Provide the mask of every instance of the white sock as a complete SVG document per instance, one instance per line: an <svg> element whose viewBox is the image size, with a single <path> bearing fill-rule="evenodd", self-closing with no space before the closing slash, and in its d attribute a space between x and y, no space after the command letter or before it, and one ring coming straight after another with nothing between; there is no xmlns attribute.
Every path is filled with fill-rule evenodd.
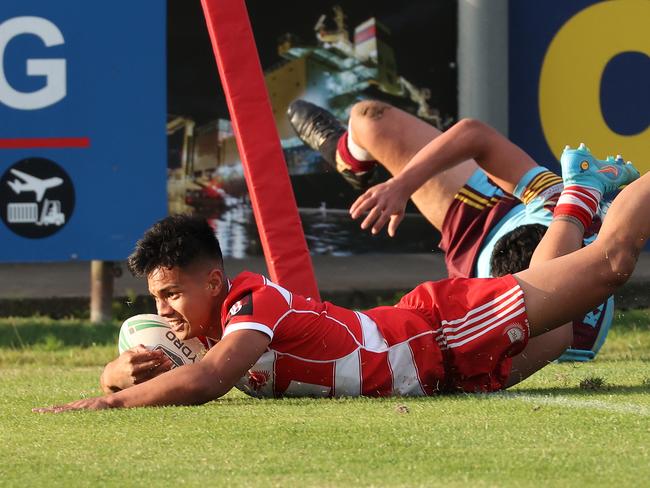
<svg viewBox="0 0 650 488"><path fill-rule="evenodd" d="M374 161L375 159L370 153L360 146L355 143L352 138L352 127L350 123L348 124L347 145L348 149L350 153L356 160L361 161Z"/></svg>

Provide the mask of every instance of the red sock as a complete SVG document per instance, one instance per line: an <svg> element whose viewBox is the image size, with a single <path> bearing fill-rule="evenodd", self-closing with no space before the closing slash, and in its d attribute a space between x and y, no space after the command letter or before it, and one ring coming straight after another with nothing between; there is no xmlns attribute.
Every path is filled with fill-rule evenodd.
<svg viewBox="0 0 650 488"><path fill-rule="evenodd" d="M336 157L337 168L341 171L347 169L355 173L363 173L372 169L377 163L375 160L363 161L354 158L350 152L347 145L348 132L346 130L339 139L337 146Z"/></svg>
<svg viewBox="0 0 650 488"><path fill-rule="evenodd" d="M566 216L572 217L578 220L583 226L585 230L589 228L596 212L602 194L597 190L590 188L573 185L564 188L560 196L554 211L553 217Z"/></svg>

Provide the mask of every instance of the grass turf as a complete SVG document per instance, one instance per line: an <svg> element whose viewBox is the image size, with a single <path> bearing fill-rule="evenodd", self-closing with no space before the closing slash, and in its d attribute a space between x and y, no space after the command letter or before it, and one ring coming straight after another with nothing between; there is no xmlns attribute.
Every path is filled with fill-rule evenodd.
<svg viewBox="0 0 650 488"><path fill-rule="evenodd" d="M115 325L102 339L67 341L48 328L60 326L44 319L41 338L31 322L0 321L0 454L0 486L161 485L168 484L230 486L540 486L643 486L650 477L650 310L621 313L597 361L584 364L553 364L510 391L492 395L461 395L415 399L404 398L315 400L309 399L254 400L236 392L203 406L83 412L54 416L31 414L30 407L60 403L99 393L97 380L102 364L115 355ZM17 348L4 332L10 328L22 336L22 346ZM84 327L83 323L71 322L68 327Z"/></svg>

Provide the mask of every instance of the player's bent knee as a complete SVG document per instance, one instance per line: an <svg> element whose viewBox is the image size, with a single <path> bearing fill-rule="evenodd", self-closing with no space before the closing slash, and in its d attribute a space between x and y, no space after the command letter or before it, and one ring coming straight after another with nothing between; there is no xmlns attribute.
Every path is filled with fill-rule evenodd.
<svg viewBox="0 0 650 488"><path fill-rule="evenodd" d="M350 114L350 124L355 142L363 147L368 147L373 145L374 141L390 136L395 133L396 129L393 124L386 124L387 117L386 112L393 108L385 103L377 101L362 101L355 104L352 108Z"/></svg>
<svg viewBox="0 0 650 488"><path fill-rule="evenodd" d="M637 260L637 256L628 255L623 260L618 262L615 268L615 277L617 286L621 286L626 283L632 274L635 268Z"/></svg>
<svg viewBox="0 0 650 488"><path fill-rule="evenodd" d="M607 259L608 267L609 271L606 276L607 282L615 287L619 287L625 284L633 272L637 262L639 251L632 246L617 246L613 249L608 249L605 254Z"/></svg>
<svg viewBox="0 0 650 488"><path fill-rule="evenodd" d="M382 123L386 117L386 112L392 109L391 105L377 101L362 101L355 104L352 108L350 114L350 120L354 134L367 135L382 128Z"/></svg>
<svg viewBox="0 0 650 488"><path fill-rule="evenodd" d="M372 121L380 120L388 110L392 109L391 105L383 102L372 100L367 100L356 103L350 111L352 120L356 119Z"/></svg>

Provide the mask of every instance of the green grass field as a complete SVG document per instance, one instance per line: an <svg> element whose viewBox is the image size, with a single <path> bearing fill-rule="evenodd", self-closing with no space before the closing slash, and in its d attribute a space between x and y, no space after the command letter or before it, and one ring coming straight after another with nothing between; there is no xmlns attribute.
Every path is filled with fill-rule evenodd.
<svg viewBox="0 0 650 488"><path fill-rule="evenodd" d="M36 415L29 409L99 394L98 377L102 365L116 354L117 325L91 327L78 321L56 322L45 319L0 319L0 486L411 486L618 486L649 486L650 470L650 310L621 312L597 361L586 364L554 364L508 392L491 395L461 395L415 399L404 398L319 400L309 399L254 400L236 392L204 406L82 412L59 415Z"/></svg>

